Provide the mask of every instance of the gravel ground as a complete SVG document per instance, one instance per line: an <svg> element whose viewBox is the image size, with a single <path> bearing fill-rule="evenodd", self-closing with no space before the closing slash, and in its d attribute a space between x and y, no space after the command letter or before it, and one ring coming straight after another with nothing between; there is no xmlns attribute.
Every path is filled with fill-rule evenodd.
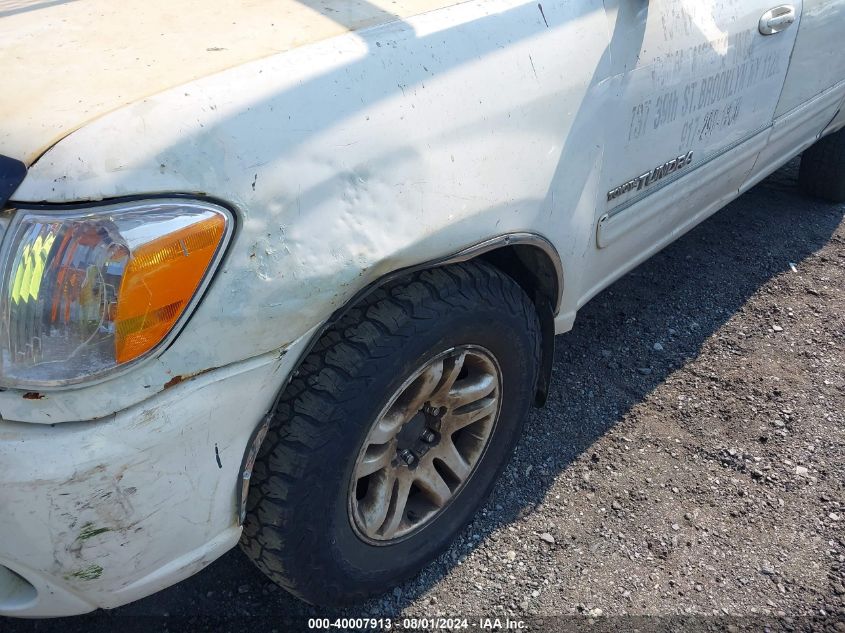
<svg viewBox="0 0 845 633"><path fill-rule="evenodd" d="M669 629L688 629L693 622L713 630L772 628L845 631L845 251L845 207L808 200L797 192L795 161L723 211L601 294L580 313L574 332L558 337L553 393L547 407L532 414L524 440L490 502L449 551L416 578L384 597L343 613L309 608L268 582L235 550L189 581L133 605L72 620L24 623L0 620L0 630L103 631L142 621L146 630L163 628L252 629L259 620L240 618L247 615L265 616L268 630L305 630L307 617L347 615L388 616L582 616L558 620L557 630L578 622L596 630L662 623ZM617 616L663 616L636 620ZM126 618L168 614L170 618Z"/></svg>

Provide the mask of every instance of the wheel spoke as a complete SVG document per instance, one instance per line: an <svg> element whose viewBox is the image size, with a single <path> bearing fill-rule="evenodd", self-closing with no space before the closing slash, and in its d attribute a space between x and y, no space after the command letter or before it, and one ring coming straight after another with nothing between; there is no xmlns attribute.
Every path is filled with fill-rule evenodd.
<svg viewBox="0 0 845 633"><path fill-rule="evenodd" d="M367 439L370 444L377 445L386 444L395 438L401 429L406 420L400 412L394 413L388 412L377 424Z"/></svg>
<svg viewBox="0 0 845 633"><path fill-rule="evenodd" d="M449 435L444 435L441 440L440 444L432 452L433 458L441 461L452 474L456 478L462 482L466 479L470 472L471 466L460 453Z"/></svg>
<svg viewBox="0 0 845 633"><path fill-rule="evenodd" d="M434 505L438 507L442 507L446 505L453 493L440 474L434 466L432 461L428 460L425 466L421 465L414 473L416 484Z"/></svg>
<svg viewBox="0 0 845 633"><path fill-rule="evenodd" d="M387 517L396 480L396 474L392 471L385 471L377 477L372 477L368 483L369 487L366 497L358 503L358 510L367 535L374 538L378 536L378 531L385 522Z"/></svg>
<svg viewBox="0 0 845 633"><path fill-rule="evenodd" d="M494 396L490 396L446 414L442 420L442 427L444 434L451 434L486 417L493 415L497 412L498 404L498 399Z"/></svg>
<svg viewBox="0 0 845 633"><path fill-rule="evenodd" d="M457 382L449 393L448 400L450 408L456 408L468 405L480 400L494 391L497 386L497 380L496 376L486 373L479 373L479 374Z"/></svg>
<svg viewBox="0 0 845 633"><path fill-rule="evenodd" d="M406 420L414 416L431 397L432 394L440 383L443 375L444 368L444 364L442 360L438 360L429 366L408 388L399 400L406 403L403 408L407 415Z"/></svg>
<svg viewBox="0 0 845 633"><path fill-rule="evenodd" d="M396 452L395 440L387 444L381 445L371 445L366 451L356 470L356 478L359 479L370 475L377 472L382 469L389 466Z"/></svg>
<svg viewBox="0 0 845 633"><path fill-rule="evenodd" d="M438 404L447 404L449 393L453 387L463 367L466 356L466 351L461 351L444 359L442 377L436 388L430 397L431 401Z"/></svg>
<svg viewBox="0 0 845 633"><path fill-rule="evenodd" d="M393 537L401 526L403 520L412 482L411 478L407 471L396 479L397 483L394 487L389 506L389 512L381 532L382 538L389 539Z"/></svg>
<svg viewBox="0 0 845 633"><path fill-rule="evenodd" d="M410 420L422 407L440 383L443 372L443 362L439 360L426 369L396 400L393 405L377 424L367 440L372 444L384 444L392 440L399 432L404 424Z"/></svg>

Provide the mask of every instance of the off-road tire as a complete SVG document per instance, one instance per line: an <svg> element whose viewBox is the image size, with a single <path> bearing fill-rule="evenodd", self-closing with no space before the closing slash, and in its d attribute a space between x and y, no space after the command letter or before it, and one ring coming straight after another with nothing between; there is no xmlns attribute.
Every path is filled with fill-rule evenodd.
<svg viewBox="0 0 845 633"><path fill-rule="evenodd" d="M473 261L420 272L373 292L322 335L284 392L253 472L241 548L270 579L305 601L324 606L340 606L380 594L412 576L444 551L480 508L512 454L535 393L541 350L540 324L531 301L513 279L486 263ZM484 346L498 361L502 378L500 418L473 473L443 512L418 532L396 543L376 545L363 541L352 527L348 511L349 482L359 451L374 420L395 390L421 365L447 349L464 344Z"/></svg>
<svg viewBox="0 0 845 633"><path fill-rule="evenodd" d="M802 154L799 176L799 183L804 192L811 196L834 202L845 202L845 128L820 140Z"/></svg>

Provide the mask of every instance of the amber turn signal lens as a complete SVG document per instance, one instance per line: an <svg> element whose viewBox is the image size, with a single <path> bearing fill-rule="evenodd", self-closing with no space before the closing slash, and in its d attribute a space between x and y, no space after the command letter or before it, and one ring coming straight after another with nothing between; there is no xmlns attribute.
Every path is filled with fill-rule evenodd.
<svg viewBox="0 0 845 633"><path fill-rule="evenodd" d="M217 214L145 244L133 252L127 265L118 295L116 319L115 356L119 364L135 359L155 347L167 334L182 314L196 291L212 260L225 232L225 218Z"/></svg>

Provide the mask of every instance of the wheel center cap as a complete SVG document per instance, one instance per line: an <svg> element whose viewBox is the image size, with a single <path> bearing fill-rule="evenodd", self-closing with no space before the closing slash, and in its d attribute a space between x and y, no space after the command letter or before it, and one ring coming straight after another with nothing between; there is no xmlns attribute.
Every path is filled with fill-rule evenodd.
<svg viewBox="0 0 845 633"><path fill-rule="evenodd" d="M421 410L405 424L397 436L397 447L399 451L406 449L414 450L423 433L427 428L428 418Z"/></svg>
<svg viewBox="0 0 845 633"><path fill-rule="evenodd" d="M402 428L396 437L397 441L396 450L400 461L410 468L414 468L425 454L439 443L440 435L437 430L440 426L440 417L445 409L441 408L435 410L430 407L426 406L410 419Z"/></svg>

